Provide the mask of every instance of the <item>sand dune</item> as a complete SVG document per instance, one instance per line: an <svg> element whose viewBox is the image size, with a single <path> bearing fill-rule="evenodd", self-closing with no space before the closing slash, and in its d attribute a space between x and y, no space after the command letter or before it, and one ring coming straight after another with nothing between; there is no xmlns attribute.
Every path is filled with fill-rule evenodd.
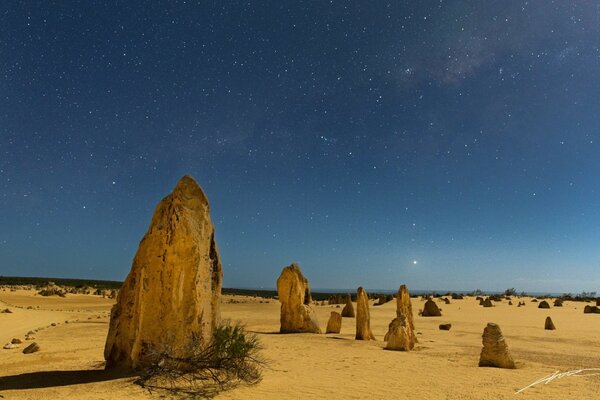
<svg viewBox="0 0 600 400"><path fill-rule="evenodd" d="M565 307L542 310L525 298L526 307L509 306L505 300L490 308L479 307L473 297L454 301L447 305L440 302L443 317L414 317L419 342L412 353L385 351L382 339L395 312L394 301L371 309L371 326L377 341L355 341L355 319L343 318L341 334L279 334L279 303L275 300L264 302L248 297L234 297L239 303L231 303L232 296L223 296L222 317L244 322L248 329L258 334L265 348L263 354L270 361L262 382L254 386L241 387L219 395L218 399L378 399L382 398L417 399L512 399L516 396L531 399L596 399L600 393L600 376L566 377L533 387L518 395L516 391L553 372L585 368L600 368L600 315L582 313L585 303L565 302ZM7 399L89 399L156 398L132 383L132 378L103 371L103 349L108 327L108 313L114 301L91 295L69 295L65 298L35 296L33 291L0 291L0 308L10 307L13 314L0 314L0 341L4 344L14 337L23 338L28 331L42 328L34 340L43 348L39 353L23 355L20 349L0 350L0 395ZM482 331L488 321L501 326L518 368L514 370L478 367ZM329 306L314 306L323 329L331 312L339 308ZM551 316L557 328L554 332L544 330L545 316ZM412 298L415 315L423 305L421 299ZM452 322L451 331L439 331L438 324Z"/></svg>

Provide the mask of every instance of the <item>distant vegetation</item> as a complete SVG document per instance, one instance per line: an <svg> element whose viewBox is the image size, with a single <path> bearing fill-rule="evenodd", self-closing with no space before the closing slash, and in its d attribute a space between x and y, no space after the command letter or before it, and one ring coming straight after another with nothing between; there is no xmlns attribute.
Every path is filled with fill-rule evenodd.
<svg viewBox="0 0 600 400"><path fill-rule="evenodd" d="M99 289L120 289L122 285L122 282L116 281L110 281L100 280L59 278L37 277L10 277L0 276L0 285L24 285L41 286L45 285L49 282L53 282L57 285L61 286L78 287L82 287L87 286Z"/></svg>

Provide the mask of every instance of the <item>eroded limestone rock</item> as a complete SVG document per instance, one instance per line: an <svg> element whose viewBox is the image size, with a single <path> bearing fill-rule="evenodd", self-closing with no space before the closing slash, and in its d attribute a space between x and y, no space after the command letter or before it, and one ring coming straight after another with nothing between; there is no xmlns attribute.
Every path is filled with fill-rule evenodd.
<svg viewBox="0 0 600 400"><path fill-rule="evenodd" d="M425 302L424 307L422 314L423 317L432 317L441 316L441 312L439 308L435 302L430 299Z"/></svg>
<svg viewBox="0 0 600 400"><path fill-rule="evenodd" d="M483 347L480 355L479 366L482 367L493 367L513 369L516 367L500 328L496 323L488 323L483 333L482 337Z"/></svg>
<svg viewBox="0 0 600 400"><path fill-rule="evenodd" d="M332 311L326 328L326 333L336 333L336 334L340 333L341 329L342 321L342 317L338 312Z"/></svg>
<svg viewBox="0 0 600 400"><path fill-rule="evenodd" d="M368 301L368 297L366 291L360 286L357 291L357 301L356 324L356 340L376 340L371 330L370 323L370 317Z"/></svg>
<svg viewBox="0 0 600 400"><path fill-rule="evenodd" d="M293 264L284 268L277 282L278 297L281 304L280 315L280 333L321 333L318 321L315 313L311 306L311 298L310 289L308 281L303 275L298 264Z"/></svg>
<svg viewBox="0 0 600 400"><path fill-rule="evenodd" d="M167 351L174 357L188 357L191 345L202 345L209 342L216 327L220 321L220 302L222 279L222 269L211 220L209 202L203 191L193 178L185 176L177 184L172 193L165 197L156 208L148 230L141 242L135 256L131 270L117 296L117 301L111 312L110 325L104 352L107 369L117 367L134 369L143 367L149 362L148 355L156 351Z"/></svg>
<svg viewBox="0 0 600 400"><path fill-rule="evenodd" d="M399 316L393 319L389 325L387 334L386 335L386 339L387 343L385 349L401 351L409 351L413 349L414 343L412 332L410 330L409 323L403 314L400 314Z"/></svg>
<svg viewBox="0 0 600 400"><path fill-rule="evenodd" d="M353 304L351 298L352 297L348 294L346 302L346 304L342 310L342 314L341 312L342 317L349 317L354 318L355 316L355 312Z"/></svg>

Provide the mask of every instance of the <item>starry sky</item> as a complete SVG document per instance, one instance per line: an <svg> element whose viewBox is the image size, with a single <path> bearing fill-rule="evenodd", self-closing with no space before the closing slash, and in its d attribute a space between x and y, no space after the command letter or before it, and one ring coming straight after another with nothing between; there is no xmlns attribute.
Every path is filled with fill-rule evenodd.
<svg viewBox="0 0 600 400"><path fill-rule="evenodd" d="M282 267L298 261L313 288L347 288L394 289L404 282L412 289L501 290L514 286L519 291L566 292L596 291L600 285L600 6L594 1L242 1L40 1L6 2L0 11L0 275L124 279L156 205L185 173L194 176L209 196L227 287L273 288Z"/></svg>

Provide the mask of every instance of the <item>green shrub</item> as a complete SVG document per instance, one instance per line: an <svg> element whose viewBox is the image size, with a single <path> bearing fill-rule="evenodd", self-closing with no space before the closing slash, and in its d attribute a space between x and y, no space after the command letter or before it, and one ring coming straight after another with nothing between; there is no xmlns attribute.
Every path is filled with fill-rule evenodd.
<svg viewBox="0 0 600 400"><path fill-rule="evenodd" d="M136 383L151 391L156 390L163 391L189 398L211 398L220 392L234 387L241 383L250 384L258 383L262 378L261 369L267 363L260 355L261 346L256 336L246 331L242 325L227 322L216 329L208 345L203 346L199 337L192 335L186 357L173 357L171 352L167 349L152 349L147 356L149 366L143 370Z"/></svg>

